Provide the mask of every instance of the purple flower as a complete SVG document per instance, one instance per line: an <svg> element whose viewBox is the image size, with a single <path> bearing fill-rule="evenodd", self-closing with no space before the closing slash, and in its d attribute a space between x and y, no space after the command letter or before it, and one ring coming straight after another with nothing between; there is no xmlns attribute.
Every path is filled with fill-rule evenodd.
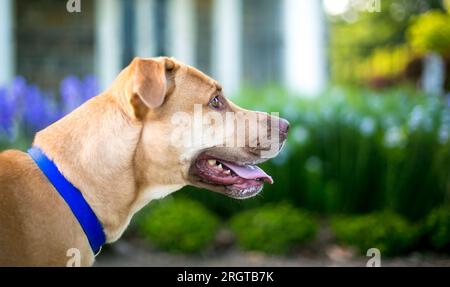
<svg viewBox="0 0 450 287"><path fill-rule="evenodd" d="M86 101L98 94L99 90L99 86L96 77L92 76L86 76L83 81L82 86L83 84L83 101Z"/></svg>
<svg viewBox="0 0 450 287"><path fill-rule="evenodd" d="M66 115L79 106L83 103L83 84L77 77L73 76L69 76L62 81L60 85L60 93L62 102L61 107L62 115Z"/></svg>
<svg viewBox="0 0 450 287"><path fill-rule="evenodd" d="M77 108L86 101L97 94L99 89L97 79L93 76L86 76L82 81L75 76L69 76L62 81L60 86L61 104L61 116L65 115Z"/></svg>
<svg viewBox="0 0 450 287"><path fill-rule="evenodd" d="M22 77L18 77L13 80L11 85L8 89L4 88L0 90L0 133L4 133L9 140L12 140L13 134L14 122L15 118L19 111L19 99L22 98L25 93L26 89L26 80Z"/></svg>
<svg viewBox="0 0 450 287"><path fill-rule="evenodd" d="M51 123L57 118L57 115L54 102L53 102L41 92L37 86L33 85L28 87L24 98L23 107L23 118L25 126L29 132L34 133L49 125Z"/></svg>
<svg viewBox="0 0 450 287"><path fill-rule="evenodd" d="M67 114L98 93L98 82L94 76L87 76L82 81L78 78L74 76L69 76L62 81L60 85L60 99L59 104L53 99L57 99L49 93L45 94L35 85L28 86L26 80L22 77L15 78L9 88L0 88L0 136L5 135L11 139L14 131L14 123L17 118L27 134L33 134L38 131Z"/></svg>
<svg viewBox="0 0 450 287"><path fill-rule="evenodd" d="M25 78L21 76L18 76L13 80L9 91L12 97L17 101L22 98L23 98L25 94L27 91L27 84Z"/></svg>
<svg viewBox="0 0 450 287"><path fill-rule="evenodd" d="M7 90L5 88L1 88L0 91L0 136L5 133L8 138L11 135L13 126L13 120L15 112L15 110L12 102Z"/></svg>

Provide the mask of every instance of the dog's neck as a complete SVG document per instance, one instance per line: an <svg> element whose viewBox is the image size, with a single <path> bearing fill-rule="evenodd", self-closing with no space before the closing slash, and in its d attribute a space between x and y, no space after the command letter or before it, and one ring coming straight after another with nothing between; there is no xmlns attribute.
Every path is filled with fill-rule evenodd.
<svg viewBox="0 0 450 287"><path fill-rule="evenodd" d="M70 114L37 134L34 144L42 148L49 158L53 160L66 178L81 191L83 195L102 223L107 237L107 243L117 240L126 228L132 216L138 209L136 205L143 206L142 199L137 198L138 194L133 166L134 149L129 147L136 147L141 133L141 123L131 121L121 109L115 98L107 94L102 94L92 99Z"/></svg>

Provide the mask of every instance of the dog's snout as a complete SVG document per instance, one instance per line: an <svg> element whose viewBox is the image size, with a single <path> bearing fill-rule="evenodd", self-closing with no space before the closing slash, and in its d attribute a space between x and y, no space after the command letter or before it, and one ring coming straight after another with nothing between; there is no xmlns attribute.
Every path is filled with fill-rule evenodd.
<svg viewBox="0 0 450 287"><path fill-rule="evenodd" d="M277 127L278 131L278 136L280 143L284 142L287 138L287 137L289 130L289 122L285 119L271 116L267 118L267 120L268 130L271 131L273 127Z"/></svg>
<svg viewBox="0 0 450 287"><path fill-rule="evenodd" d="M287 138L288 133L290 125L288 121L286 119L270 116L272 117L268 117L267 121L269 129L269 133L272 129L274 131L278 131L278 134L280 143L285 141ZM276 127L276 129L273 128Z"/></svg>
<svg viewBox="0 0 450 287"><path fill-rule="evenodd" d="M290 125L288 121L282 118L279 119L279 123L280 133L282 133L287 134L289 130L289 127Z"/></svg>
<svg viewBox="0 0 450 287"><path fill-rule="evenodd" d="M279 121L279 133L280 141L283 141L287 139L288 131L289 131L289 127L290 125L288 121L282 118L280 118Z"/></svg>

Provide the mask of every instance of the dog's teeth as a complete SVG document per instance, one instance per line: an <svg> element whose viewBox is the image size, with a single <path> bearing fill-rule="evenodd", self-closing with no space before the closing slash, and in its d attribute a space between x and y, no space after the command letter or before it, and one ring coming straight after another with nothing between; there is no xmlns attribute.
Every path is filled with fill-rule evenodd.
<svg viewBox="0 0 450 287"><path fill-rule="evenodd" d="M212 166L216 165L216 160L212 159L210 159L209 161L208 159L208 164Z"/></svg>
<svg viewBox="0 0 450 287"><path fill-rule="evenodd" d="M225 170L224 173L229 175L230 173L231 175L231 171L229 170Z"/></svg>
<svg viewBox="0 0 450 287"><path fill-rule="evenodd" d="M220 163L218 166L219 169L223 169L222 165Z"/></svg>

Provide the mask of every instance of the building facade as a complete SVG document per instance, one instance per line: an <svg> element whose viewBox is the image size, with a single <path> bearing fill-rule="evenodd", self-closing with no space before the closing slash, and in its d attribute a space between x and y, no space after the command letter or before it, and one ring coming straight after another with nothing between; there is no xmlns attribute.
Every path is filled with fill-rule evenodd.
<svg viewBox="0 0 450 287"><path fill-rule="evenodd" d="M161 55L171 56L197 67L220 81L229 93L233 93L243 85L264 85L268 83L280 83L294 91L309 94L318 93L326 84L325 44L325 23L320 0L151 0L81 0L81 13L69 13L66 9L66 1L55 0L19 1L1 0L0 5L0 84L8 83L16 74L25 76L28 80L50 89L56 87L62 77L72 74L82 76L95 73L102 88L107 87L123 67L127 65L134 56L149 57Z"/></svg>

